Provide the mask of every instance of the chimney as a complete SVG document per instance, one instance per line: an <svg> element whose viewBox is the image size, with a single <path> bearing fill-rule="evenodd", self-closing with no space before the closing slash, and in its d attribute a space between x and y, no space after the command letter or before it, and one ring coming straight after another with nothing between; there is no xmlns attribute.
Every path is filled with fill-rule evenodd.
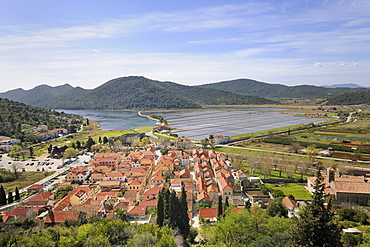
<svg viewBox="0 0 370 247"><path fill-rule="evenodd" d="M328 181L325 181L329 184L330 182L335 181L335 169L331 167L330 166L327 170L327 176L326 180Z"/></svg>

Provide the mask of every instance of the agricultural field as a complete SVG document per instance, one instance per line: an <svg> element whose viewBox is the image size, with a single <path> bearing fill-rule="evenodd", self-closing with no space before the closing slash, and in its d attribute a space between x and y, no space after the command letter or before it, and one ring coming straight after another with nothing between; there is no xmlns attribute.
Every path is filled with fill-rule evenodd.
<svg viewBox="0 0 370 247"><path fill-rule="evenodd" d="M283 185L265 183L265 186L270 190L281 190L286 196L291 195L293 195L295 199L312 199L311 194L304 188L305 184L297 183L287 183Z"/></svg>
<svg viewBox="0 0 370 247"><path fill-rule="evenodd" d="M311 145L316 147L318 151L325 149L332 149L332 157L353 160L370 160L370 117L366 116L357 116L356 121L340 124L333 126L310 129L283 135L270 136L263 140L254 139L252 140L236 144L239 146L249 148L256 148L264 150L273 150L282 152L297 151L299 150L293 150L293 145L297 144L301 150Z"/></svg>
<svg viewBox="0 0 370 247"><path fill-rule="evenodd" d="M18 187L18 189L21 189L26 187L36 182L41 180L46 177L51 175L55 172L48 172L44 171L36 172L28 171L30 172L19 172L18 174L18 178L15 180L11 182L2 182L1 184L4 188L6 192L10 192L8 191L14 192L16 187Z"/></svg>

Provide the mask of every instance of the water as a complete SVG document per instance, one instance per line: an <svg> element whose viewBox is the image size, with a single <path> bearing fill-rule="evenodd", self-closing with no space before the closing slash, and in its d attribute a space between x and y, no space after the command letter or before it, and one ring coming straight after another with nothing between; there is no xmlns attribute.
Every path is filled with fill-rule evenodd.
<svg viewBox="0 0 370 247"><path fill-rule="evenodd" d="M171 131L172 133L192 139L196 140L200 140L209 136L210 134L215 135L221 135L233 137L238 135L256 132L289 126L313 122L318 119L302 117L297 117L277 111L282 109L264 108L235 108L220 109L197 111L182 113L177 113L171 114L167 113L161 114L168 122L170 126L176 128L176 130Z"/></svg>
<svg viewBox="0 0 370 247"><path fill-rule="evenodd" d="M320 119L316 119L303 117L297 117L277 111L282 109L266 108L235 108L229 108L200 110L196 110L189 112L180 112L172 113L156 112L155 115L161 115L167 120L171 127L177 128L171 132L191 139L200 140L207 137L211 134L218 135L233 136L288 126L313 122ZM155 126L156 122L144 117L140 117L137 112L121 111L74 110L58 110L68 113L77 114L98 122L101 126L101 130L111 130L115 129L119 130L128 129L145 126Z"/></svg>
<svg viewBox="0 0 370 247"><path fill-rule="evenodd" d="M139 116L137 112L121 111L87 110L57 110L67 113L80 115L91 120L97 121L101 125L100 129L105 130L122 130L129 129L146 126L155 126L156 122L148 119L149 118Z"/></svg>

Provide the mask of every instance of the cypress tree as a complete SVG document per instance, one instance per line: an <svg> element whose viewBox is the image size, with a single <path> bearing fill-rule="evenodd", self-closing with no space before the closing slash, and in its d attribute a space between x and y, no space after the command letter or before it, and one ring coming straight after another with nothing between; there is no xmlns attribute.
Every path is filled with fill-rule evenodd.
<svg viewBox="0 0 370 247"><path fill-rule="evenodd" d="M170 212L169 217L169 226L173 229L177 227L178 227L179 217L180 213L179 215L179 200L177 196L177 194L175 190L171 190L173 191L170 194L170 203L169 208Z"/></svg>
<svg viewBox="0 0 370 247"><path fill-rule="evenodd" d="M340 240L341 238L340 229L338 225L334 220L332 211L331 200L325 206L324 193L324 185L322 182L322 178L320 170L318 170L314 188L313 199L312 203L307 205L300 215L292 229L291 235L294 246L307 246L338 247L343 246Z"/></svg>
<svg viewBox="0 0 370 247"><path fill-rule="evenodd" d="M162 227L164 222L164 199L163 190L159 192L157 206L157 222L158 226Z"/></svg>
<svg viewBox="0 0 370 247"><path fill-rule="evenodd" d="M7 204L5 191L2 185L1 184L0 191L0 205L5 205Z"/></svg>
<svg viewBox="0 0 370 247"><path fill-rule="evenodd" d="M15 198L16 202L18 200L20 200L20 196L18 188L16 186L15 193Z"/></svg>
<svg viewBox="0 0 370 247"><path fill-rule="evenodd" d="M228 197L226 197L225 200L224 208L224 212L226 212L226 211L229 206Z"/></svg>
<svg viewBox="0 0 370 247"><path fill-rule="evenodd" d="M8 204L9 204L14 202L13 198L14 200L13 195L13 193L12 192L8 192L8 197L7 201L8 199Z"/></svg>
<svg viewBox="0 0 370 247"><path fill-rule="evenodd" d="M218 202L218 218L220 219L223 214L222 211L223 211L222 204L222 197L223 196L219 195Z"/></svg>
<svg viewBox="0 0 370 247"><path fill-rule="evenodd" d="M164 219L163 224L166 225L170 225L170 217L171 213L170 208L171 210L171 204L170 199L171 201L170 195L170 191L167 189L163 188L163 192L164 206Z"/></svg>
<svg viewBox="0 0 370 247"><path fill-rule="evenodd" d="M183 185L182 188L180 200L180 209L179 223L178 223L182 236L183 236L185 240L189 234L190 230L189 220L188 213L187 195L186 194L185 188Z"/></svg>

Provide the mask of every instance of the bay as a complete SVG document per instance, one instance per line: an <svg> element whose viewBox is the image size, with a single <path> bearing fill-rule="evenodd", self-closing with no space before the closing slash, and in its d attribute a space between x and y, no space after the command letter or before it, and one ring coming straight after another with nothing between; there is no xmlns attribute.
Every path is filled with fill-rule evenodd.
<svg viewBox="0 0 370 247"><path fill-rule="evenodd" d="M94 121L98 122L100 125L100 129L105 130L123 130L146 126L155 126L156 122L148 119L149 118L139 116L137 112L121 111L115 111L93 110L57 110L72 114L77 114Z"/></svg>

